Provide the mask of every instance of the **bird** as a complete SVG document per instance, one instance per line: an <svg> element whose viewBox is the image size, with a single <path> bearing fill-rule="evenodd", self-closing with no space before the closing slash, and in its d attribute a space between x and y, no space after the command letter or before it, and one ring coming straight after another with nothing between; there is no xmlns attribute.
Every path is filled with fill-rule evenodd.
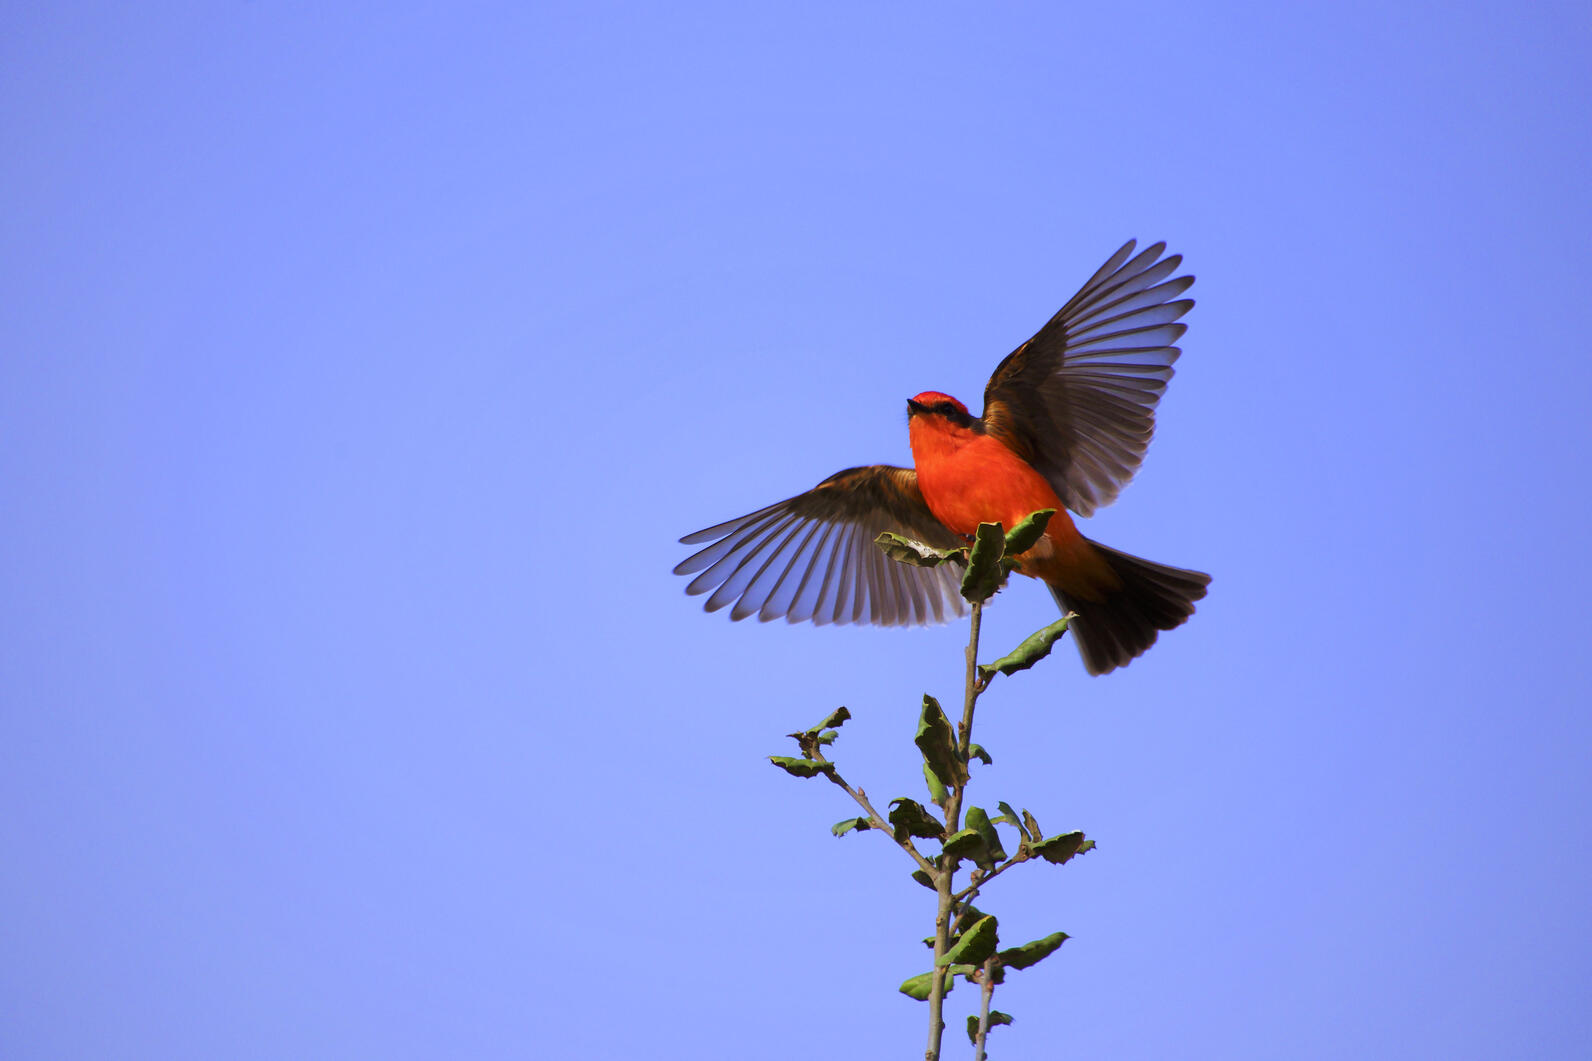
<svg viewBox="0 0 1592 1061"><path fill-rule="evenodd" d="M1044 581L1065 616L1087 673L1100 676L1127 664L1190 616L1211 580L1208 574L1145 560L1092 541L1079 531L1069 512L1084 518L1113 501L1137 472L1153 434L1155 411L1178 358L1193 275L1173 276L1183 260L1160 241L1136 253L1137 241L1128 240L1035 335L1000 361L985 388L983 414L975 418L961 401L938 391L923 391L906 401L913 469L880 464L844 469L804 493L682 537L681 544L705 546L673 568L678 575L693 575L687 594L707 594L706 611L730 607L730 618L905 626L945 622L968 613L959 590L962 569L956 563L923 568L893 561L874 545L885 530L945 550L967 545L981 522L999 523L1009 530L1035 510L1055 509L1043 536L1018 559L1018 572Z"/></svg>

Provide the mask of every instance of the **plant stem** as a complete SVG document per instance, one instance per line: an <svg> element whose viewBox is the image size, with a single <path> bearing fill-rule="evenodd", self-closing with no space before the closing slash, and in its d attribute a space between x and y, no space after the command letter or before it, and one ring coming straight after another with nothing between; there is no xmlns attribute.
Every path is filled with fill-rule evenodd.
<svg viewBox="0 0 1592 1061"><path fill-rule="evenodd" d="M928 1045L925 1056L926 1061L939 1061L943 1029L943 1004L948 978L946 968L940 965L940 960L949 948L952 903L951 899L952 857L941 854L940 867L935 876L937 888L937 910L935 926L934 969L929 1000L930 1010L930 1023Z"/></svg>
<svg viewBox="0 0 1592 1061"><path fill-rule="evenodd" d="M971 735L975 705L984 685L978 679L977 652L980 634L982 603L974 603L972 607L970 640L966 653L966 669L963 717L958 730L959 743L958 750L962 759L966 761L971 743Z"/></svg>
<svg viewBox="0 0 1592 1061"><path fill-rule="evenodd" d="M986 1057L985 1049L988 1027L990 1006L994 985L992 977L994 958L986 959L982 969L980 1010L975 1042L975 1061L985 1061Z"/></svg>
<svg viewBox="0 0 1592 1061"><path fill-rule="evenodd" d="M948 971L938 963L948 950L954 910L957 905L953 893L956 858L942 853L938 859L938 870L933 874L937 895L934 956L935 964L929 999L930 1025L926 1061L939 1061L944 1026L943 1003L948 981ZM981 624L982 604L975 601L972 605L969 642L966 652L966 672L963 716L958 729L957 752L965 768L968 758L975 705L982 686L978 680L977 655ZM961 809L966 782L950 785L944 810L947 835L955 833L960 827Z"/></svg>

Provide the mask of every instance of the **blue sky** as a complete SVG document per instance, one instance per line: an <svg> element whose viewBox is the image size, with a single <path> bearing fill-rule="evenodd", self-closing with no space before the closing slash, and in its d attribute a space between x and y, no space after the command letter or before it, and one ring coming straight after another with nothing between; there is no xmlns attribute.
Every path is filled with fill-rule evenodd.
<svg viewBox="0 0 1592 1061"><path fill-rule="evenodd" d="M879 838L828 835L851 808L834 787L780 776L762 758L841 703L856 714L836 750L845 772L880 799L922 792L909 741L921 693L956 696L964 626L912 631L732 624L683 597L678 535L793 494L855 463L908 461L903 398L933 388L977 404L987 374L1127 238L1166 239L1198 277L1184 350L1143 472L1085 532L1123 550L1214 574L1197 616L1122 673L1089 680L1070 649L986 696L978 728L996 763L974 788L1097 838L1100 850L1060 871L1009 874L986 897L1012 937L1071 932L1063 952L1001 988L998 1057L1420 1058L1585 1057L1590 1039L1592 692L1585 635L1589 359L1582 317L1591 281L1592 17L1584 6L1387 4L1073 6L305 5L258 3L11 6L0 39L0 497L0 1053L24 1058L877 1057L918 1050L925 1012L894 989L924 965L929 899ZM994 651L1055 617L1048 593L1026 583L1001 596L985 627Z"/></svg>

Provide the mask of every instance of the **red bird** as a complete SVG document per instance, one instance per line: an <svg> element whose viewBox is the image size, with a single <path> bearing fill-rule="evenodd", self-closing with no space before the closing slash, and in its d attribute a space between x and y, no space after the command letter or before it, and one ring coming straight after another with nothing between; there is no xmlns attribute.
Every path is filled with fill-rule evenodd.
<svg viewBox="0 0 1592 1061"><path fill-rule="evenodd" d="M983 416L975 419L959 400L931 390L908 399L909 437L916 470L883 465L846 469L800 495L681 538L684 544L712 543L675 567L675 574L699 573L686 590L692 595L712 592L704 607L711 612L733 603L731 618L895 625L939 622L965 613L956 565L921 568L890 561L872 542L885 530L943 548L965 544L981 522L999 522L1008 529L1038 509L1057 509L1040 541L1020 558L1020 572L1044 580L1063 611L1078 615L1070 627L1089 674L1101 674L1125 665L1192 614L1211 577L1129 556L1083 537L1066 510L1085 516L1112 501L1136 472L1153 433L1155 407L1170 380L1186 325L1175 323L1194 303L1178 297L1194 283L1191 275L1168 279L1182 261L1160 242L1135 255L1132 240L1113 255L1043 328L999 363L985 390Z"/></svg>

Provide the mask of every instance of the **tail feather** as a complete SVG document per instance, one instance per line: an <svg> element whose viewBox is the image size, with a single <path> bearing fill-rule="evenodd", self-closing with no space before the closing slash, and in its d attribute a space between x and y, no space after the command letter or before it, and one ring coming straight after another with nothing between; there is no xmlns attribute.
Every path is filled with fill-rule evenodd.
<svg viewBox="0 0 1592 1061"><path fill-rule="evenodd" d="M1072 597L1052 584L1051 591L1063 611L1078 615L1069 627L1090 675L1105 674L1132 661L1154 644L1160 631L1173 629L1184 622L1194 611L1194 602L1204 597L1211 576L1200 572L1175 568L1128 555L1091 541L1123 585L1099 602Z"/></svg>

